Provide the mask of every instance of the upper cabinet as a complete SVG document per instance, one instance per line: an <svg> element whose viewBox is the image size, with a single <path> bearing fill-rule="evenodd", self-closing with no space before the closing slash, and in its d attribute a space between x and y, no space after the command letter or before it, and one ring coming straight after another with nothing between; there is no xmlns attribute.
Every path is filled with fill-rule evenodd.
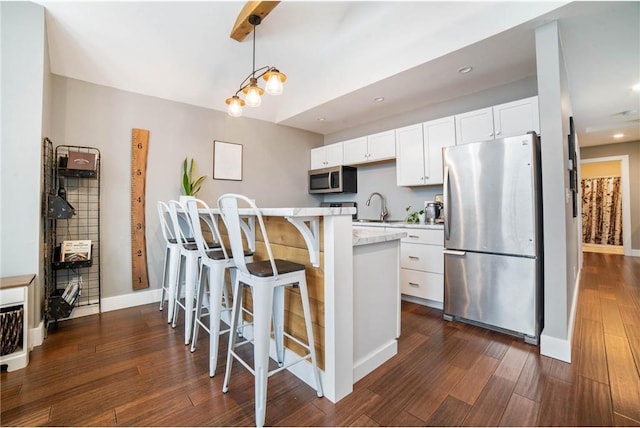
<svg viewBox="0 0 640 428"><path fill-rule="evenodd" d="M534 131L540 135L538 96L528 98L498 105L493 107L493 115L495 135L496 139L526 134L527 132Z"/></svg>
<svg viewBox="0 0 640 428"><path fill-rule="evenodd" d="M311 151L311 169L318 169L341 165L343 164L343 143L341 142L313 149Z"/></svg>
<svg viewBox="0 0 640 428"><path fill-rule="evenodd" d="M454 116L448 117L405 127L396 130L396 169L398 186L434 185L443 183L442 162L442 149L456 144L455 121Z"/></svg>
<svg viewBox="0 0 640 428"><path fill-rule="evenodd" d="M497 139L520 135L533 131L540 134L538 103L538 96L502 104L487 108L464 113L455 116L456 138L458 145L467 143Z"/></svg>
<svg viewBox="0 0 640 428"><path fill-rule="evenodd" d="M345 141L343 143L344 165L353 165L391 159L395 159L396 153L395 141L396 137L395 130L391 130L367 136Z"/></svg>

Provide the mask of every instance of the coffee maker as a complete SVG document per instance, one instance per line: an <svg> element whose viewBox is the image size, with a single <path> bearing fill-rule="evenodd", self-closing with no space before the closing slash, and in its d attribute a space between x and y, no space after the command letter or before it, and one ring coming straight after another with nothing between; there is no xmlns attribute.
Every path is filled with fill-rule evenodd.
<svg viewBox="0 0 640 428"><path fill-rule="evenodd" d="M434 201L425 201L425 222L428 224L436 224L444 222L443 212L443 208L442 195L438 194L440 195L435 195Z"/></svg>

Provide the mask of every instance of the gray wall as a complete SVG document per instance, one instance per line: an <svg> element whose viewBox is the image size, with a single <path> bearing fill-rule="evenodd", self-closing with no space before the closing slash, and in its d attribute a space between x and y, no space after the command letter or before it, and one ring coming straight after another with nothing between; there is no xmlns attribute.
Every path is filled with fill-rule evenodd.
<svg viewBox="0 0 640 428"><path fill-rule="evenodd" d="M1 202L0 207L0 277L28 274L37 274L36 280L30 289L31 309L29 319L29 327L34 327L40 321L40 264L41 231L40 214L41 135L43 125L44 62L45 58L44 8L33 3L19 2L0 2L1 25L2 77L2 113L0 185Z"/></svg>
<svg viewBox="0 0 640 428"><path fill-rule="evenodd" d="M577 295L576 288L580 246L578 238L579 217L573 217L571 197L566 197L569 193L569 173L567 167L567 139L571 109L562 50L559 38L557 21L536 28L536 55L538 76L542 167L544 247L544 328L541 343L541 352L552 351L552 356L571 361L572 313L572 306Z"/></svg>
<svg viewBox="0 0 640 428"><path fill-rule="evenodd" d="M54 103L53 128L50 137L56 145L82 145L96 147L101 151L101 241L103 298L131 294L130 227L130 200L131 136L132 128L150 129L150 138L146 180L146 230L149 276L152 288L159 288L164 251L155 203L159 200L177 199L181 191L181 173L182 161L186 156L195 158L195 174L208 176L198 197L213 205L220 194L227 192L243 193L255 199L259 206L317 206L319 201L307 193L307 176L310 149L323 144L321 135L246 118L232 118L221 112L113 89L59 76L54 76ZM212 179L214 140L243 144L243 181L224 181Z"/></svg>
<svg viewBox="0 0 640 428"><path fill-rule="evenodd" d="M588 159L612 156L629 155L629 160L630 201L631 227L631 240L632 248L637 251L640 250L640 141L633 141L635 142L618 143L592 147L585 147L581 149L581 159Z"/></svg>

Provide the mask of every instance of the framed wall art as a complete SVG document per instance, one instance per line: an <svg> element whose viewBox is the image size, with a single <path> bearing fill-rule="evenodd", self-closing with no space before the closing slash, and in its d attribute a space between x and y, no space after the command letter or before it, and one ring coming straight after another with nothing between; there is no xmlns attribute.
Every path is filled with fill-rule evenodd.
<svg viewBox="0 0 640 428"><path fill-rule="evenodd" d="M241 181L243 172L243 148L242 144L231 143L214 140L213 161L213 179Z"/></svg>

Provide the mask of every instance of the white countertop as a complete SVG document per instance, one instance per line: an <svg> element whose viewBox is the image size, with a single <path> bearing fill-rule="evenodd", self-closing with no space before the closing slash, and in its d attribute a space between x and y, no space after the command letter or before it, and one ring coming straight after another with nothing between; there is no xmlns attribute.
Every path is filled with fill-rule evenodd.
<svg viewBox="0 0 640 428"><path fill-rule="evenodd" d="M352 215L356 213L356 207L294 207L268 208L258 207L263 216L286 217L316 217L327 216L348 215ZM239 213L242 215L247 215L253 212L248 208L239 208ZM219 214L219 210L216 208L212 208L211 212L215 214Z"/></svg>
<svg viewBox="0 0 640 428"><path fill-rule="evenodd" d="M393 221L393 220L389 222L364 222L354 221L352 224L354 228L360 226L374 227L397 228L412 228L427 229L444 230L444 224L435 224L415 223L411 223L400 221Z"/></svg>
<svg viewBox="0 0 640 428"><path fill-rule="evenodd" d="M407 233L399 230L397 231L385 231L381 229L380 230L362 229L354 227L352 232L353 236L353 246L358 246L390 241L393 240L398 240L407 236Z"/></svg>
<svg viewBox="0 0 640 428"><path fill-rule="evenodd" d="M276 216L299 217L321 216L352 215L356 213L356 207L296 207L294 208L260 208L261 213L265 216Z"/></svg>

